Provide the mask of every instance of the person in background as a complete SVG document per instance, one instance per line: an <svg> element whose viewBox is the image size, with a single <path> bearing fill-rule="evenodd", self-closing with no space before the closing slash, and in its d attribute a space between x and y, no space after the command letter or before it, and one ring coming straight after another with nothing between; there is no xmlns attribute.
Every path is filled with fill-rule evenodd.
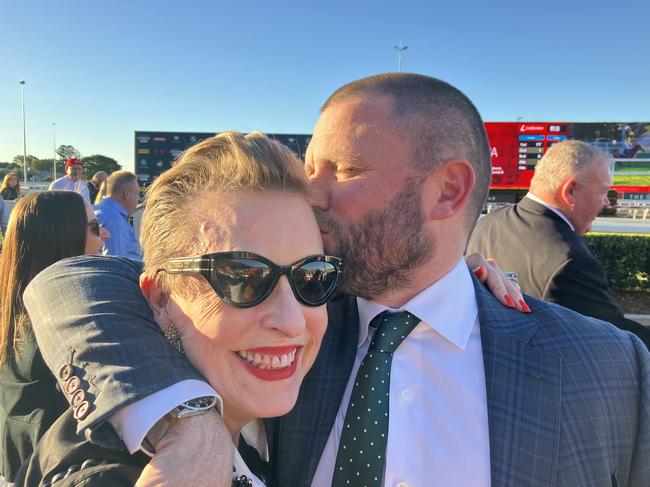
<svg viewBox="0 0 650 487"><path fill-rule="evenodd" d="M99 187L98 191L93 202L94 205L97 205L101 203L103 199L106 195L106 188L107 184L106 180L104 180Z"/></svg>
<svg viewBox="0 0 650 487"><path fill-rule="evenodd" d="M526 294L567 307L587 316L598 318L637 335L650 348L650 330L638 323L626 318L613 299L604 267L583 239L599 212L610 204L607 195L612 182L607 154L595 147L577 140L568 140L555 145L548 150L536 167L528 194L517 204L486 215L479 221L469 241L467 252L482 252L495 259L504 268L516 272L522 291Z"/></svg>
<svg viewBox="0 0 650 487"><path fill-rule="evenodd" d="M92 177L90 181L88 181L87 186L89 191L90 201L97 205L97 197L101 186L104 181L108 178L108 174L103 171L97 171Z"/></svg>
<svg viewBox="0 0 650 487"><path fill-rule="evenodd" d="M108 233L98 225L91 207L75 192L45 191L26 195L18 201L11 214L0 257L0 426L1 437L0 460L0 474L11 483L21 464L32 452L39 439L55 420L68 406L56 387L56 381L45 365L35 340L29 319L22 303L23 291L35 275L58 260L83 254L98 254Z"/></svg>
<svg viewBox="0 0 650 487"><path fill-rule="evenodd" d="M139 186L135 174L125 170L121 170L112 173L106 181L106 195L99 204L94 206L99 222L110 232L111 236L105 243L105 255L121 256L138 260L142 260L142 249L137 239L133 228L127 219L136 211L139 200Z"/></svg>
<svg viewBox="0 0 650 487"><path fill-rule="evenodd" d="M2 185L0 187L0 196L5 200L9 201L18 199L20 196L20 183L17 175L12 172L8 172L4 177Z"/></svg>
<svg viewBox="0 0 650 487"><path fill-rule="evenodd" d="M66 160L65 167L66 174L62 177L52 182L49 187L50 190L57 190L72 191L81 195L86 203L90 204L91 202L88 187L83 179L83 174L84 166L83 161L77 158L70 158Z"/></svg>

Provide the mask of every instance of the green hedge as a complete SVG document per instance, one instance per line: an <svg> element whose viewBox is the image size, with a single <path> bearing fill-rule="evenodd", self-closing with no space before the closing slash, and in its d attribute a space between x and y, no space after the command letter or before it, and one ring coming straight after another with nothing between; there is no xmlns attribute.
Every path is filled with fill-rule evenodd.
<svg viewBox="0 0 650 487"><path fill-rule="evenodd" d="M650 291L650 234L591 233L585 236L586 240L605 267L611 287L616 290L639 290Z"/></svg>

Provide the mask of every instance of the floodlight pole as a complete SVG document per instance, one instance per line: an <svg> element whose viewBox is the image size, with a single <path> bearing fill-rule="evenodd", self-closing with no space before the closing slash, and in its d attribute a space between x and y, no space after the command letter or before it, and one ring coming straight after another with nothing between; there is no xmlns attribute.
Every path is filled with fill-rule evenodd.
<svg viewBox="0 0 650 487"><path fill-rule="evenodd" d="M400 42L400 44L394 46L394 48L398 53L398 72L401 72L402 60L402 52L408 48L408 46L402 42Z"/></svg>
<svg viewBox="0 0 650 487"><path fill-rule="evenodd" d="M56 159L57 155L56 150L56 123L52 122L53 132L53 181L56 180Z"/></svg>
<svg viewBox="0 0 650 487"><path fill-rule="evenodd" d="M25 81L21 80L19 83L21 86L22 111L23 138L23 157L24 183L27 188L28 185L28 181L26 152L26 133L25 110L25 104L24 91Z"/></svg>

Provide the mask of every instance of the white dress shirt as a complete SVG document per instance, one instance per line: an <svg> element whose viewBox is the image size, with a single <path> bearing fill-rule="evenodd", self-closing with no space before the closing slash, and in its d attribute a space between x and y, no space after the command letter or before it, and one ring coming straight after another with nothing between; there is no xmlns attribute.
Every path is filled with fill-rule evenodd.
<svg viewBox="0 0 650 487"><path fill-rule="evenodd" d="M473 486L490 486L490 461L487 404L483 358L474 287L465 261L461 260L448 274L423 291L402 307L422 320L394 353L390 377L389 428L384 479L384 487ZM331 485L341 433L356 373L368 349L374 329L369 328L370 320L388 307L358 298L360 323L359 344L355 363L334 424L312 482L311 487L327 487Z"/></svg>
<svg viewBox="0 0 650 487"><path fill-rule="evenodd" d="M544 201L540 198L529 192L524 196L544 206L556 214L564 221L568 224L572 231L575 231L575 228L565 215L557 209L553 207L549 204Z"/></svg>

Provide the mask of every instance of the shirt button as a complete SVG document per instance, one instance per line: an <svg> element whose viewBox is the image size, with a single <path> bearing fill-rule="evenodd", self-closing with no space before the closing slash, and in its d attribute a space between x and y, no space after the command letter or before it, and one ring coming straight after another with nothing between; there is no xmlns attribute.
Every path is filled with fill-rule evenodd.
<svg viewBox="0 0 650 487"><path fill-rule="evenodd" d="M407 388L406 388L401 391L400 395L402 399L403 400L407 402L411 400L413 396L413 394L411 390ZM406 484L403 485L406 486ZM398 486L400 485L399 483Z"/></svg>
<svg viewBox="0 0 650 487"><path fill-rule="evenodd" d="M405 482L401 482L397 483L396 487L409 487L407 483Z"/></svg>

